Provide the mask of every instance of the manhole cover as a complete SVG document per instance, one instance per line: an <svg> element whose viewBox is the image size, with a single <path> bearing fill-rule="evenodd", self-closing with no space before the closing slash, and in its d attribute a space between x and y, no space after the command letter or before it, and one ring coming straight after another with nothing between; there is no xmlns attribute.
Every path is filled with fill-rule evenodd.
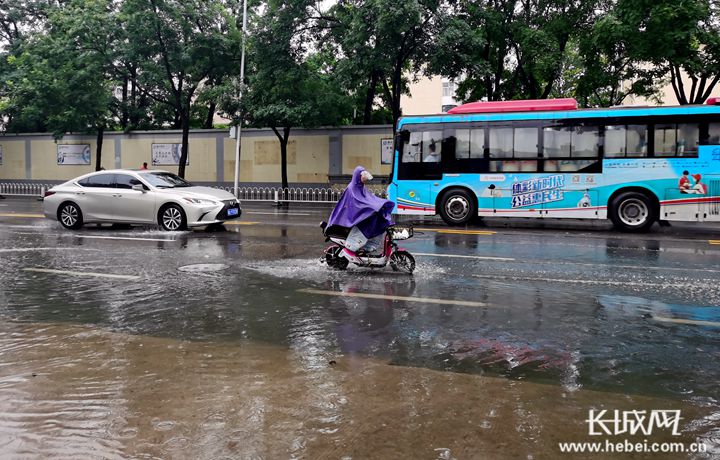
<svg viewBox="0 0 720 460"><path fill-rule="evenodd" d="M190 265L182 266L178 268L179 271L186 272L212 272L221 271L230 267L224 264L192 264Z"/></svg>

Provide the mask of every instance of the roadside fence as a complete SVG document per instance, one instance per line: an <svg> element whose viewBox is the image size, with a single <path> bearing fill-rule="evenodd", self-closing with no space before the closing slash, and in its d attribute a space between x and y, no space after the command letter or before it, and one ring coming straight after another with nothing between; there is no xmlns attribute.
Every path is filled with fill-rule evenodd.
<svg viewBox="0 0 720 460"><path fill-rule="evenodd" d="M278 203L289 202L312 203L337 203L345 188L336 186L326 188L316 187L292 187L284 189L280 187L239 187L238 192L239 201L260 202L271 202ZM13 196L30 196L43 197L46 190L50 189L54 184L28 182L0 182L0 195ZM385 186L371 184L367 186L375 195L385 198L386 194ZM210 187L224 190L233 193L235 188L231 186L212 186Z"/></svg>
<svg viewBox="0 0 720 460"><path fill-rule="evenodd" d="M45 191L52 187L52 184L29 182L18 183L12 182L0 182L0 195L13 196L31 196L40 197L44 196Z"/></svg>

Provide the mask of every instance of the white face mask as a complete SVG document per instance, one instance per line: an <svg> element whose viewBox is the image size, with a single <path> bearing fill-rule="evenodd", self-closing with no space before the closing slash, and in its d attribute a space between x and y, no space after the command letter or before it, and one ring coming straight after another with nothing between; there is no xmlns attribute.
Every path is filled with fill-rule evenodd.
<svg viewBox="0 0 720 460"><path fill-rule="evenodd" d="M367 182L372 180L373 178L373 177L368 171L364 170L361 174L361 178L363 182Z"/></svg>

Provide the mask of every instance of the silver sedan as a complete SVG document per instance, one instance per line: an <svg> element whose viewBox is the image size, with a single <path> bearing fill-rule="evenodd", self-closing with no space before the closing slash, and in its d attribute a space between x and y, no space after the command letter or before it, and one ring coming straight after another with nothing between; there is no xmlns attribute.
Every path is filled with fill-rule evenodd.
<svg viewBox="0 0 720 460"><path fill-rule="evenodd" d="M87 174L51 188L45 193L43 206L45 217L58 221L67 229L79 229L85 223L157 224L167 231L181 230L191 227L215 224L240 217L241 211L238 200L229 192L208 187L194 186L173 173L157 170L106 170Z"/></svg>

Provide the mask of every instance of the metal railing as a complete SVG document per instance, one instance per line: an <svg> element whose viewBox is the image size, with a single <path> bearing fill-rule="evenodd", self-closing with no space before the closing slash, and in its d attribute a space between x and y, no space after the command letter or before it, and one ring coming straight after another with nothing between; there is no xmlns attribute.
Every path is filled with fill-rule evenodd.
<svg viewBox="0 0 720 460"><path fill-rule="evenodd" d="M19 183L15 182L0 182L0 195L13 196L29 196L42 197L47 189L51 188L52 184L28 182L23 182Z"/></svg>
<svg viewBox="0 0 720 460"><path fill-rule="evenodd" d="M239 201L276 202L274 203L291 202L316 203L336 203L346 187L292 187L285 189L281 187L268 187L239 187ZM28 196L43 197L46 190L51 188L53 184L29 182L0 182L0 195L13 196ZM385 198L386 194L385 186L377 185L368 185L367 187L377 196ZM213 186L213 188L222 189L230 193L234 191L232 186Z"/></svg>
<svg viewBox="0 0 720 460"><path fill-rule="evenodd" d="M241 201L258 201L273 202L277 203L286 202L321 203L337 203L345 188L343 187L320 188L314 187L292 187L285 189L281 187L239 187L238 192L238 199ZM371 185L367 187L376 195L380 197L386 197L386 191L384 186ZM215 187L233 193L235 188L229 186L219 186Z"/></svg>

